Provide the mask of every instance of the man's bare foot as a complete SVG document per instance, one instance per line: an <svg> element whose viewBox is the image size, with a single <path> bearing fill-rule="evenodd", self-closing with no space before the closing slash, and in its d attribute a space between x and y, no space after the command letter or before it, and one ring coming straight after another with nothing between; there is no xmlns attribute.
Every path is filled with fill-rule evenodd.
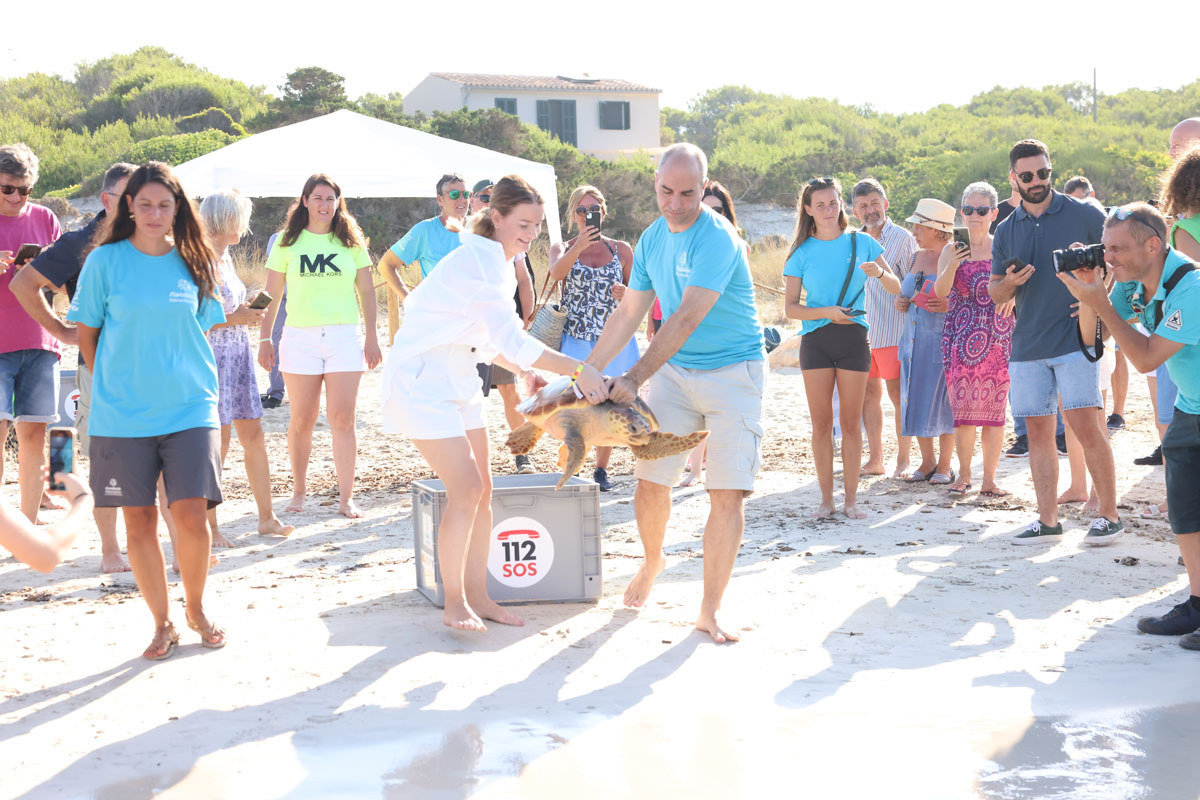
<svg viewBox="0 0 1200 800"><path fill-rule="evenodd" d="M44 491L40 503L40 508L46 510L65 510L69 506L62 501Z"/></svg>
<svg viewBox="0 0 1200 800"><path fill-rule="evenodd" d="M289 525L285 525L279 520L273 516L265 520L260 520L258 527L258 533L261 535L269 535L287 537L295 530L295 526Z"/></svg>
<svg viewBox="0 0 1200 800"><path fill-rule="evenodd" d="M833 517L835 513L835 509L833 503L831 502L822 502L818 509L811 513L810 517L814 519L828 519Z"/></svg>
<svg viewBox="0 0 1200 800"><path fill-rule="evenodd" d="M641 566L626 588L623 599L625 606L641 608L648 598L654 581L666 565L661 558L653 563L648 560L644 560Z"/></svg>
<svg viewBox="0 0 1200 800"><path fill-rule="evenodd" d="M220 561L217 555L213 554L210 554L209 568L219 565ZM173 560L172 565L172 571L177 574L181 571L177 560Z"/></svg>
<svg viewBox="0 0 1200 800"><path fill-rule="evenodd" d="M222 534L215 530L212 535L212 547L217 548L230 548L234 546L234 544Z"/></svg>
<svg viewBox="0 0 1200 800"><path fill-rule="evenodd" d="M1083 511L1085 516L1098 516L1100 513L1100 506L1098 498L1090 498L1084 506Z"/></svg>
<svg viewBox="0 0 1200 800"><path fill-rule="evenodd" d="M696 623L696 629L708 633L716 644L737 642L741 639L736 633L728 632L724 630L718 625L714 614L702 612Z"/></svg>
<svg viewBox="0 0 1200 800"><path fill-rule="evenodd" d="M119 550L114 553L102 554L101 568L103 573L108 574L129 572L130 568L128 564L122 556Z"/></svg>
<svg viewBox="0 0 1200 800"><path fill-rule="evenodd" d="M486 632L486 627L477 614L465 603L455 603L447 602L444 610L443 623L453 629L474 632Z"/></svg>
<svg viewBox="0 0 1200 800"><path fill-rule="evenodd" d="M864 511L859 510L856 504L848 504L844 506L843 512L848 519L865 519L866 515Z"/></svg>
<svg viewBox="0 0 1200 800"><path fill-rule="evenodd" d="M289 502L285 507L285 511L295 513L302 512L304 509L305 498L303 494L299 496L293 496Z"/></svg>
<svg viewBox="0 0 1200 800"><path fill-rule="evenodd" d="M352 499L339 504L339 513L343 516L352 519L362 518L364 514L355 503Z"/></svg>
<svg viewBox="0 0 1200 800"><path fill-rule="evenodd" d="M860 468L860 475L882 475L886 474L886 468L882 461L883 460L875 460L871 459Z"/></svg>
<svg viewBox="0 0 1200 800"><path fill-rule="evenodd" d="M1057 504L1080 503L1087 502L1089 498L1086 491L1069 488L1057 498Z"/></svg>
<svg viewBox="0 0 1200 800"><path fill-rule="evenodd" d="M522 626L526 623L523 618L500 606L488 597L469 599L468 604L478 617L485 620L490 620L501 624L513 626Z"/></svg>

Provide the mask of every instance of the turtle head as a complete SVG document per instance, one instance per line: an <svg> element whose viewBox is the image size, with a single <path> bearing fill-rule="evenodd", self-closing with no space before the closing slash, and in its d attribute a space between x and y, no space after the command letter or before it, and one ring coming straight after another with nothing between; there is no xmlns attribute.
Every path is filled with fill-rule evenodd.
<svg viewBox="0 0 1200 800"><path fill-rule="evenodd" d="M631 407L632 410L643 418L649 426L649 432L656 432L660 427L657 419L647 404L639 397L637 397Z"/></svg>
<svg viewBox="0 0 1200 800"><path fill-rule="evenodd" d="M636 406L616 406L610 412L609 423L611 427L611 433L619 439L631 445L640 445L649 442L651 436L657 428L657 423L652 414L648 416L642 413ZM649 409L642 404L647 413Z"/></svg>

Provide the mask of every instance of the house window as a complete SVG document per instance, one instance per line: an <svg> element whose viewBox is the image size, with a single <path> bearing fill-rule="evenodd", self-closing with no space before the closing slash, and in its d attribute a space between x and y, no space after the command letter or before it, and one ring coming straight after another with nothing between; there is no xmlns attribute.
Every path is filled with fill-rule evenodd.
<svg viewBox="0 0 1200 800"><path fill-rule="evenodd" d="M515 116L517 116L517 102L515 98L495 98L495 107L505 113Z"/></svg>
<svg viewBox="0 0 1200 800"><path fill-rule="evenodd" d="M537 100L537 123L540 128L549 132L561 140L572 145L577 145L576 120L576 104L574 100Z"/></svg>
<svg viewBox="0 0 1200 800"><path fill-rule="evenodd" d="M630 130L630 103L621 101L600 101L599 106L599 127L603 130Z"/></svg>

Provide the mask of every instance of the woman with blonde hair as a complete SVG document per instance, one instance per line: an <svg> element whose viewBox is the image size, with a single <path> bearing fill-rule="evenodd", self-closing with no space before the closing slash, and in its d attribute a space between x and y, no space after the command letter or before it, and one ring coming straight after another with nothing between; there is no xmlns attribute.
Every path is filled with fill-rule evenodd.
<svg viewBox="0 0 1200 800"><path fill-rule="evenodd" d="M447 255L405 299L405 325L397 332L382 379L384 430L408 436L445 486L447 503L437 533L438 560L445 594L443 622L456 630L485 631L484 619L520 626L524 620L492 601L487 590L487 565L492 528L490 459L481 385L476 368L478 361L495 362L517 374L535 367L571 376L579 394L593 404L608 397L604 378L595 368L550 349L526 333L511 301L517 285L511 262L518 253L527 251L539 232L544 215L543 199L525 180L514 174L501 179L493 188L489 209L470 219L470 229L460 235L461 246Z"/></svg>
<svg viewBox="0 0 1200 800"><path fill-rule="evenodd" d="M293 526L283 525L273 512L269 464L261 422L263 413L247 326L261 323L265 311L251 308L247 303L247 289L235 270L229 248L238 243L248 231L252 208L251 201L235 190L214 193L204 199L199 210L208 241L218 255L217 270L218 290L227 320L210 328L207 337L217 364L219 387L218 409L221 426L221 458L222 466L230 445L232 428L236 428L237 437L243 448L247 478L257 505L259 534L287 536L294 530ZM219 532L216 513L215 509L208 511L208 520L214 543L231 544Z"/></svg>
<svg viewBox="0 0 1200 800"><path fill-rule="evenodd" d="M260 324L259 363L269 371L278 360L291 402L288 443L293 479L292 498L285 510L298 513L304 509L307 471L312 445L312 432L319 414L321 389L324 384L339 498L339 513L351 519L363 516L352 499L357 450L355 411L358 388L364 369L372 369L382 361L376 328L376 300L370 259L361 229L346 205L341 188L328 175L317 173L306 181L299 199L265 265L268 271L266 291L274 298ZM277 355L270 336L285 284L288 290L288 315ZM359 303L366 335L359 329Z"/></svg>
<svg viewBox="0 0 1200 800"><path fill-rule="evenodd" d="M593 186L583 184L571 192L564 223L567 233L578 231L573 239L551 246L549 276L552 281L563 281L563 305L567 314L560 352L581 361L588 357L608 320L624 295L632 267L633 252L628 243L605 237L598 226L587 225L588 215L602 224L607 214L606 200L600 190ZM640 355L635 338L631 338L621 351L604 369L606 374L622 375L636 363ZM607 468L613 447L597 447L593 479L604 493L614 488L608 479Z"/></svg>
<svg viewBox="0 0 1200 800"><path fill-rule="evenodd" d="M839 414L842 433L842 457L845 494L843 512L850 519L865 518L856 501L862 454L861 422L867 379L871 362L865 306L866 280L879 280L890 293L899 291L899 282L883 258L881 245L871 236L847 231L849 223L843 206L842 187L835 177L810 180L798 193L796 233L783 272L785 279L785 314L803 322L800 361L812 425L812 446L822 503L811 516L827 519L835 514L833 495L833 393L836 385L840 401Z"/></svg>

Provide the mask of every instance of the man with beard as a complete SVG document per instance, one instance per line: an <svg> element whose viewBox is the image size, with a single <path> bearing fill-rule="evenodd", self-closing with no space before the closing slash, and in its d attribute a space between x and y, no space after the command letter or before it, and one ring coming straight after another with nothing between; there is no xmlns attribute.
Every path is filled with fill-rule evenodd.
<svg viewBox="0 0 1200 800"><path fill-rule="evenodd" d="M1108 545L1124 533L1117 513L1113 456L1097 410L1102 407L1098 363L1088 360L1079 349L1082 335L1090 342L1095 330L1095 313L1085 309L1076 321L1072 316L1074 299L1056 275L1052 251L1101 241L1105 213L1093 206L1051 189L1052 169L1048 150L1042 142L1029 139L1017 143L1010 151L1010 173L1021 197L1021 204L997 229L993 244L993 257L989 293L997 305L1016 297L1016 319L1010 361L1013 414L1026 417L1031 472L1040 516L1013 537L1016 544L1036 544L1060 541L1063 535L1057 507L1058 461L1055 445L1055 416L1060 398L1065 418L1083 445L1086 463L1097 490L1101 514L1090 524L1084 542L1091 545Z"/></svg>

